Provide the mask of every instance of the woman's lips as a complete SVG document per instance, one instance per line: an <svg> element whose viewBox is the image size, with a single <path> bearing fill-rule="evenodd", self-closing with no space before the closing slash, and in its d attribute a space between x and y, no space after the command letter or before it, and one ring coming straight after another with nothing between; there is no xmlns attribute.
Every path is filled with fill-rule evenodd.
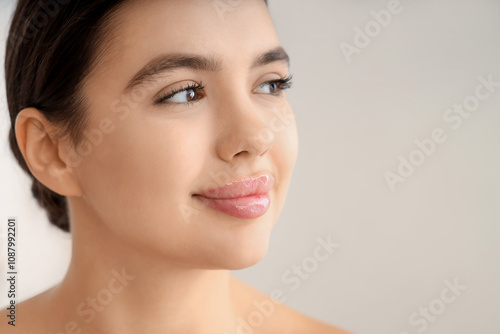
<svg viewBox="0 0 500 334"><path fill-rule="evenodd" d="M206 191L201 194L193 195L201 202L211 208L219 211L231 216L244 219L250 219L262 216L268 209L270 205L270 198L268 193L274 183L274 178L270 175L262 175L260 176L241 179L233 181L221 187L213 188Z"/></svg>
<svg viewBox="0 0 500 334"><path fill-rule="evenodd" d="M250 219L262 216L267 210L270 204L270 199L268 193L263 194L229 199L217 199L207 198L203 196L196 196L196 198L209 207L231 216L243 219Z"/></svg>

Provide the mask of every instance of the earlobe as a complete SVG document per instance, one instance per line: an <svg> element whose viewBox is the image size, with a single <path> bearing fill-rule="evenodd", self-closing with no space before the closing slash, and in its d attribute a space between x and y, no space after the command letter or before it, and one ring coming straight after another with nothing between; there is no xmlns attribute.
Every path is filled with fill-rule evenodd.
<svg viewBox="0 0 500 334"><path fill-rule="evenodd" d="M51 124L39 110L34 108L25 108L17 115L15 123L15 130L17 143L29 169L33 175L37 179L48 188L57 193L64 196L78 196L82 194L81 188L79 184L73 169L70 165L66 163L60 152L60 146L65 144L55 136L54 125Z"/></svg>

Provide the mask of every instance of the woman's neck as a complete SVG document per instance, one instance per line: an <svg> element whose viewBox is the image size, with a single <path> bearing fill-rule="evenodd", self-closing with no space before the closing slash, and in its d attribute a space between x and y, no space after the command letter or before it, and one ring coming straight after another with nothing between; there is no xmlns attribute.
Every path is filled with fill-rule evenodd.
<svg viewBox="0 0 500 334"><path fill-rule="evenodd" d="M52 292L49 318L55 316L54 323L59 326L49 328L54 332L68 332L67 327L81 328L84 333L147 333L152 334L159 333L215 333L222 334L235 332L236 324L236 313L235 292L231 290L231 276L228 270L190 268L167 261L163 258L126 245L101 224L78 221L78 217L74 217L72 260L65 278ZM84 229L77 228L84 225Z"/></svg>

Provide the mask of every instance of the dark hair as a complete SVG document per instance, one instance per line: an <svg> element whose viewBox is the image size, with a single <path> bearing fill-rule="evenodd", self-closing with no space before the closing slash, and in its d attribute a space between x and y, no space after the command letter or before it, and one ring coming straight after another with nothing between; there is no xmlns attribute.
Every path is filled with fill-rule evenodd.
<svg viewBox="0 0 500 334"><path fill-rule="evenodd" d="M6 46L5 71L7 99L11 122L9 137L10 148L21 167L32 179L32 194L46 211L50 222L65 231L70 230L66 198L46 187L32 175L17 144L15 132L15 119L21 110L28 107L34 107L41 111L48 121L57 126L60 131L56 134L60 137L68 136L75 147L81 142L83 131L88 123L86 111L86 102L82 92L83 81L92 71L98 63L99 55L96 51L102 49L113 13L127 0L49 0L43 1L19 0L13 15Z"/></svg>
<svg viewBox="0 0 500 334"><path fill-rule="evenodd" d="M15 133L15 118L21 110L28 107L34 107L41 111L48 120L62 130L56 135L69 137L75 146L81 142L82 132L88 121L85 112L85 100L80 92L83 80L90 72L96 64L97 56L94 51L99 47L104 39L103 33L108 20L105 18L124 0L100 0L86 1L52 0L35 2L31 0L19 0L13 15L6 47L5 66L6 90L11 123L9 135L10 148L21 167L32 179L32 194L47 212L50 222L65 231L70 231L66 198L46 187L31 174L17 144Z"/></svg>

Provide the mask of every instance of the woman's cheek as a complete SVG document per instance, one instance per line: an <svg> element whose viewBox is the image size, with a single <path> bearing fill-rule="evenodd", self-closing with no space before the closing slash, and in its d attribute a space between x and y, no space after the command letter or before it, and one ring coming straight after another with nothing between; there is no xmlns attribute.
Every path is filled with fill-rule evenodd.
<svg viewBox="0 0 500 334"><path fill-rule="evenodd" d="M298 136L295 115L292 109L288 103L285 103L282 107L274 110L274 114L270 121L270 127L273 131L275 135L275 146L279 147L279 152L277 153L282 155L282 168L289 169L293 168L298 155Z"/></svg>

